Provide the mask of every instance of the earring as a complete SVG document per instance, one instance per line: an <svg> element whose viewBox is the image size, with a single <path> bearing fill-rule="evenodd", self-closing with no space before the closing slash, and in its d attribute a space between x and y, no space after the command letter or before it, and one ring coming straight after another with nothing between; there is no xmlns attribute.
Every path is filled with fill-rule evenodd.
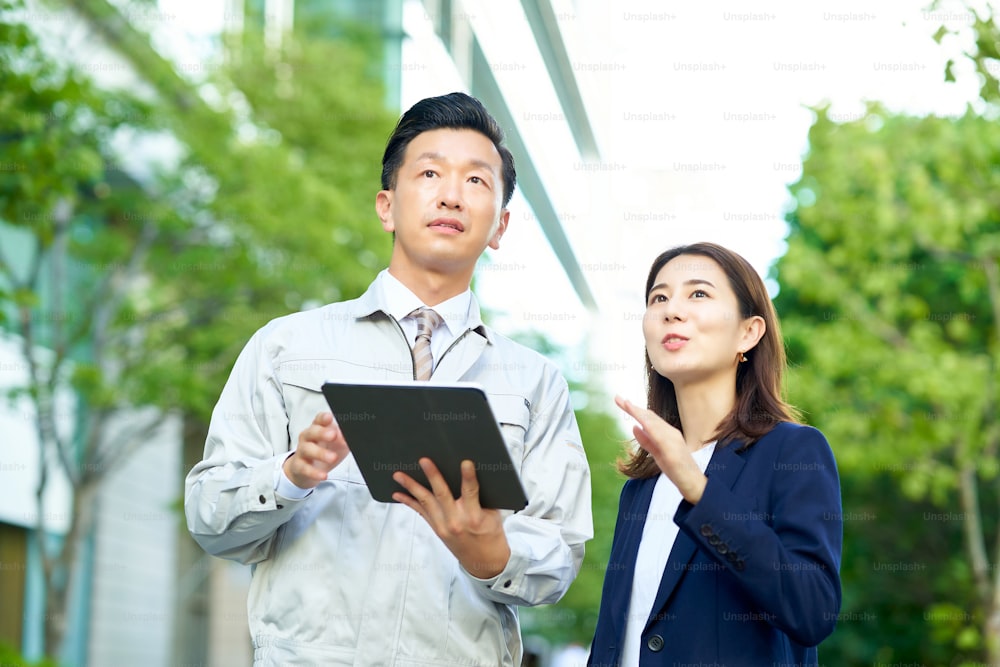
<svg viewBox="0 0 1000 667"><path fill-rule="evenodd" d="M739 351L738 353L738 357L737 358L739 363L742 363L747 361L747 359L743 351Z"/></svg>

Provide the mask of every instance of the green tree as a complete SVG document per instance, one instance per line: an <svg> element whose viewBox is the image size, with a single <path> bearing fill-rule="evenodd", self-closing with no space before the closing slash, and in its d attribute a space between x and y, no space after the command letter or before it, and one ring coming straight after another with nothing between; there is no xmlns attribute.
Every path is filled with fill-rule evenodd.
<svg viewBox="0 0 1000 667"><path fill-rule="evenodd" d="M839 630L831 644L835 663L920 660L945 665L986 658L992 664L1000 660L1000 587L997 580L1000 546L997 542L998 350L1000 303L1000 126L969 111L960 118L914 117L892 114L873 103L862 120L841 124L831 121L825 108L817 108L801 179L790 188L797 205L789 220L788 250L775 267L781 290L776 299L794 368L790 380L790 397L832 441L843 476L846 544L844 563L845 602Z"/></svg>
<svg viewBox="0 0 1000 667"><path fill-rule="evenodd" d="M587 543L584 561L577 577L564 597L557 604L523 609L521 613L525 634L543 637L550 644L555 646L574 642L588 647L595 630L605 574L610 555L620 493L626 478L618 472L615 464L628 441L611 411L611 399L596 387L592 370L600 365L572 359L574 352L557 346L540 334L533 332L517 336L519 341L555 361L565 372L574 400L576 417L591 473L594 538Z"/></svg>
<svg viewBox="0 0 1000 667"><path fill-rule="evenodd" d="M70 3L102 38L121 53L156 93L145 103L126 93L102 90L43 50L28 25L15 22L20 0L5 0L0 5L0 212L6 242L0 250L0 309L7 329L19 336L30 381L11 395L28 396L36 406L38 442L57 458L43 458L38 503L57 465L73 487L69 534L41 551L46 589L46 653L58 654L67 624L66 602L80 540L91 530L91 500L108 472L139 447L167 414L180 414L193 449L201 450L205 421L236 354L253 330L271 318L315 303L359 294L388 255L389 244L374 218L371 194L378 184L378 157L395 117L382 108L381 86L372 72L372 42L338 40L315 43L298 34L287 35L281 53L269 52L252 33L242 40L239 57L213 75L211 83L227 102L211 104L150 46L150 37L133 28L113 6L100 0ZM180 164L138 179L125 169L115 140L156 132L175 138L181 148ZM55 399L63 386L76 394L74 415L61 414ZM125 414L131 427L112 440L106 427ZM26 258L10 256L15 242L27 248ZM45 511L39 511L38 535L46 534Z"/></svg>

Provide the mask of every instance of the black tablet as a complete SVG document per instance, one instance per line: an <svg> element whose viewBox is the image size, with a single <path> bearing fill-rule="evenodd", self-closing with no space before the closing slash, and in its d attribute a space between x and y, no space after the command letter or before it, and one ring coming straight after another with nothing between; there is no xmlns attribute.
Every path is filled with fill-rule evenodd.
<svg viewBox="0 0 1000 667"><path fill-rule="evenodd" d="M527 498L483 388L475 383L432 384L415 382L396 384L327 381L322 389L373 498L382 502L393 502L392 493L405 489L392 479L393 472L402 471L429 489L429 484L417 461L426 456L436 464L457 499L461 493L460 462L467 459L475 462L480 490L480 504L485 508L520 510L527 506Z"/></svg>

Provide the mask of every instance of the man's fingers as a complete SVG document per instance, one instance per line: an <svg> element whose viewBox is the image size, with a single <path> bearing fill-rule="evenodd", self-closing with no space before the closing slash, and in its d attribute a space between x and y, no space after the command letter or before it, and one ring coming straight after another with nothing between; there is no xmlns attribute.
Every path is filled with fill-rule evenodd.
<svg viewBox="0 0 1000 667"><path fill-rule="evenodd" d="M392 498L398 503L403 504L409 507L426 519L426 514L422 505L412 496L407 493L401 492L396 492L392 494Z"/></svg>
<svg viewBox="0 0 1000 667"><path fill-rule="evenodd" d="M480 508L479 493L480 488L477 477L474 463L470 460L465 460L461 463L462 485L461 483L462 496L468 510L476 511Z"/></svg>
<svg viewBox="0 0 1000 667"><path fill-rule="evenodd" d="M284 461L283 468L286 476L294 483L302 488L316 486L307 482L319 483L325 480L329 472L350 453L346 442L332 413L325 411L316 414L311 424L299 433L297 445L293 454Z"/></svg>
<svg viewBox="0 0 1000 667"><path fill-rule="evenodd" d="M428 500L428 497L432 497L431 493L424 487L410 476L402 472L397 471L392 476L394 481L404 488L417 503L422 504Z"/></svg>
<svg viewBox="0 0 1000 667"><path fill-rule="evenodd" d="M342 432L330 413L319 413L311 425L302 431L299 437L299 446L303 447L307 443L312 443L321 448L329 450L341 446L346 446Z"/></svg>
<svg viewBox="0 0 1000 667"><path fill-rule="evenodd" d="M434 496L438 498L439 502L446 504L454 502L454 497L449 486L435 464L430 459L425 457L419 460L420 465L427 478Z"/></svg>
<svg viewBox="0 0 1000 667"><path fill-rule="evenodd" d="M407 474L400 472L393 473L393 479L405 489L412 498L396 499L404 504L418 511L431 526L437 530L437 526L441 525L444 515L440 498ZM396 493L393 498L400 494Z"/></svg>

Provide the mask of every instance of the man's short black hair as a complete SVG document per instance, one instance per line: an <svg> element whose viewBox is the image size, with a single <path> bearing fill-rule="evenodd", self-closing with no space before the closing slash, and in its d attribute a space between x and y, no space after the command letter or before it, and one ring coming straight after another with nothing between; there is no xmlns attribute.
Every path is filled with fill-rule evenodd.
<svg viewBox="0 0 1000 667"><path fill-rule="evenodd" d="M395 188L398 171L402 164L406 148L415 137L424 132L439 129L469 129L479 132L491 140L502 158L503 207L507 206L512 196L516 182L516 174L512 153L503 145L504 131L479 100L464 93L455 92L446 95L424 99L416 103L401 117L387 143L382 162L381 186L384 191Z"/></svg>

